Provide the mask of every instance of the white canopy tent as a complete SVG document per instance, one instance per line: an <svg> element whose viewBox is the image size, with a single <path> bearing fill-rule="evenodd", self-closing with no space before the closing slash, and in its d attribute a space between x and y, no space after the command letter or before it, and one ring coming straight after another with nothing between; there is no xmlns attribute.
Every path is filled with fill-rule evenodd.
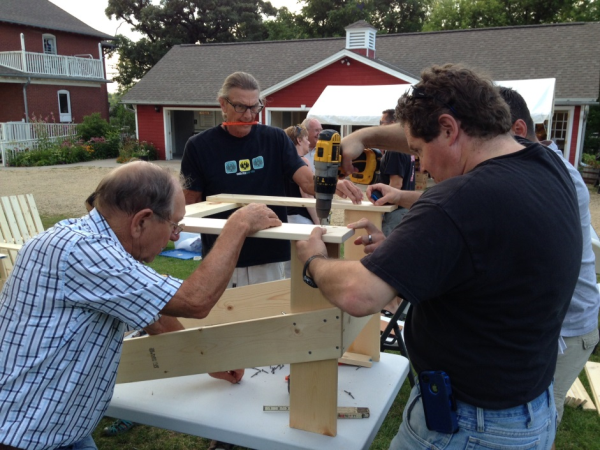
<svg viewBox="0 0 600 450"><path fill-rule="evenodd" d="M378 125L383 110L394 108L399 97L412 87L409 83L399 85L343 86L327 86L308 113L307 117L317 119L324 124L347 126L358 125ZM511 87L523 96L528 106L534 123L542 123L547 120L551 126L554 98L555 78L545 79L497 81L497 85Z"/></svg>

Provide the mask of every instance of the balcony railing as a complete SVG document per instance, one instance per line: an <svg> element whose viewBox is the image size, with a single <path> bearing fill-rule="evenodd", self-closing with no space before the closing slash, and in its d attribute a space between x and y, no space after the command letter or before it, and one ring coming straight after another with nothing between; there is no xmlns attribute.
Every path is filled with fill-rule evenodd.
<svg viewBox="0 0 600 450"><path fill-rule="evenodd" d="M7 162L7 157L9 152L17 153L25 150L38 148L43 143L59 141L77 135L77 124L43 123L10 122L8 123L0 123L0 154L2 158L1 166L5 166Z"/></svg>
<svg viewBox="0 0 600 450"><path fill-rule="evenodd" d="M0 52L0 65L19 71L30 74L35 74L66 77L74 77L98 79L104 79L103 62L98 59L87 58L74 56L54 55L41 53L14 51L8 51L6 52Z"/></svg>

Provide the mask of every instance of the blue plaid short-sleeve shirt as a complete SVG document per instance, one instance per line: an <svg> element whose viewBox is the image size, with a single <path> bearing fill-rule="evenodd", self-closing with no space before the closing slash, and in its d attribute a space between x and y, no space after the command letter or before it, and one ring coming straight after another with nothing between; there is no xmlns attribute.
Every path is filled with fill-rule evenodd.
<svg viewBox="0 0 600 450"><path fill-rule="evenodd" d="M27 242L20 252L15 266L0 295L0 443L28 450L68 445L90 435L104 414L112 395L119 362L124 331L128 328L142 328L156 321L159 312L181 287L181 280L160 275L136 260L124 249L105 220L95 209L89 215L77 220L66 220Z"/></svg>

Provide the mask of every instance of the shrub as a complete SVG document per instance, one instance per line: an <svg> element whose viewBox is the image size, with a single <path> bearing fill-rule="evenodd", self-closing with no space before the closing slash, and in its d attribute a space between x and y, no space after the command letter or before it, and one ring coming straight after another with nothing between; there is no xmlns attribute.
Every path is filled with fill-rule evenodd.
<svg viewBox="0 0 600 450"><path fill-rule="evenodd" d="M61 143L55 143L36 149L26 149L22 151L17 151L9 152L8 162L9 166L22 167L43 166L52 165L69 164L93 159L94 150L91 146L81 142L65 141Z"/></svg>
<svg viewBox="0 0 600 450"><path fill-rule="evenodd" d="M145 141L140 142L134 139L126 139L122 146L117 159L117 163L124 163L129 161L133 158L137 158L151 161L157 159L157 150L153 143L149 143Z"/></svg>
<svg viewBox="0 0 600 450"><path fill-rule="evenodd" d="M103 159L116 158L119 154L120 137L118 133L114 132L110 132L106 137L93 137L87 142L94 150L94 159Z"/></svg>
<svg viewBox="0 0 600 450"><path fill-rule="evenodd" d="M92 138L97 137L105 137L111 132L111 127L106 120L103 119L100 115L100 113L95 113L84 117L83 121L78 127L78 135L82 141L88 141Z"/></svg>

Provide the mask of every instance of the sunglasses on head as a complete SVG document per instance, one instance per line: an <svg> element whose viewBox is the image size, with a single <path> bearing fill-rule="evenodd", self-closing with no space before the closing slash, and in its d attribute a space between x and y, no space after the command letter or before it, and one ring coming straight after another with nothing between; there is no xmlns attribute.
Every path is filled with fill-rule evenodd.
<svg viewBox="0 0 600 450"><path fill-rule="evenodd" d="M455 117L459 118L459 115L453 106L450 105L436 97L435 96L426 94L424 88L420 87L416 88L413 85L411 95L412 99L431 99L443 105L447 108L453 113Z"/></svg>

